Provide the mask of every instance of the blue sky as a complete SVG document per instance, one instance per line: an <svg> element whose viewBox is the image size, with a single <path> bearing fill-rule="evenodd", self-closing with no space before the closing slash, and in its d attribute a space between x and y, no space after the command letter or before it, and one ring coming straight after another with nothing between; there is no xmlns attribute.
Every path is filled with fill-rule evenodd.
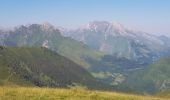
<svg viewBox="0 0 170 100"><path fill-rule="evenodd" d="M60 26L70 28L76 28L82 25L94 20L103 21L103 20L108 21L114 21L119 22L123 24L127 27L137 30L139 30L155 34L161 34L170 35L170 0L0 0L0 26L3 27L12 27L18 25L25 24L38 23L49 22L56 26Z"/></svg>

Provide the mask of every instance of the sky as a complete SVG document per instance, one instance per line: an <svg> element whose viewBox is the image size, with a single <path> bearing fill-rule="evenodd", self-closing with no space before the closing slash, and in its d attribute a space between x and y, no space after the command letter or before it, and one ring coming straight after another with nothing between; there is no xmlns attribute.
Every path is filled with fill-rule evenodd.
<svg viewBox="0 0 170 100"><path fill-rule="evenodd" d="M162 34L170 36L170 0L0 0L0 27L10 28L11 27L17 26L22 24L26 25L27 24L48 22L56 26L67 27L65 28L73 29L88 23L88 22L95 21L103 21L118 22L131 29L142 31L158 35Z"/></svg>

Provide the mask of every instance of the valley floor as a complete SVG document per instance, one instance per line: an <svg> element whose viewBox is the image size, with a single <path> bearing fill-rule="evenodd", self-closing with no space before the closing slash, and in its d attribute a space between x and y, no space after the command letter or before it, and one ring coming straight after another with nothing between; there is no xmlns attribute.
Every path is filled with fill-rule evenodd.
<svg viewBox="0 0 170 100"><path fill-rule="evenodd" d="M147 96L142 96L126 94L113 92L108 92L96 91L92 91L80 88L66 89L60 89L44 88L26 87L8 87L4 86L6 87L0 87L0 100L169 100L167 99L163 99L155 97Z"/></svg>

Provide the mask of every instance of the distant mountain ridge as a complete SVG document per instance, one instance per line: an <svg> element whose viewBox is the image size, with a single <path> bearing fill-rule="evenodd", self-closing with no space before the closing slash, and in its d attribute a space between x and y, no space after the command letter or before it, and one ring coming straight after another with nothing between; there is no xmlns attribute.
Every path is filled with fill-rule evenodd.
<svg viewBox="0 0 170 100"><path fill-rule="evenodd" d="M95 22L91 22L86 25L75 30L67 31L64 33L62 33L66 36L71 37L76 40L81 41L86 44L93 49L101 51L107 54L115 55L118 57L125 57L128 59L136 59L142 62L153 61L157 58L158 58L162 55L163 55L168 51L166 47L170 48L170 45L167 44L166 41L164 41L157 36L143 32L130 30L130 29L125 28L122 24L118 23L112 23L105 21L93 21Z"/></svg>
<svg viewBox="0 0 170 100"><path fill-rule="evenodd" d="M19 46L28 45L32 46L33 45L41 45L48 48L54 49L56 50L57 49L53 46L57 44L53 42L59 42L58 45L62 44L61 40L65 40L73 42L78 43L73 40L64 37L70 37L81 42L82 42L92 49L102 52L107 55L113 55L119 57L124 57L128 59L137 60L141 62L142 63L149 63L155 60L161 56L165 55L169 53L170 47L169 42L170 44L170 38L165 36L157 36L143 32L131 30L126 28L122 24L114 22L112 23L105 21L95 21L87 24L79 28L74 30L70 30L59 27L58 29L54 27L54 26L47 22L40 25L41 24L33 24L25 26L20 26L16 28L12 31L0 31L0 44L3 45L15 45ZM79 43L79 44L83 46L83 44Z"/></svg>

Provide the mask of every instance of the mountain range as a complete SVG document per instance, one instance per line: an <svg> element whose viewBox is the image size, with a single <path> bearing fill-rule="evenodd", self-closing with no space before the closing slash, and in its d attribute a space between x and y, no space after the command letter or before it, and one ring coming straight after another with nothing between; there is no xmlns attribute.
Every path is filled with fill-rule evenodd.
<svg viewBox="0 0 170 100"><path fill-rule="evenodd" d="M149 63L155 60L161 56L166 55L166 53L168 53L170 46L169 44L168 46L169 41L166 41L170 39L166 36L162 37L157 36L144 32L131 30L123 26L122 24L114 22L112 23L104 21L93 21L95 22L91 22L86 25L75 30L67 31L63 32L64 35L70 37L71 37L76 40L80 41L88 45L89 47L102 52L109 55L114 55L118 57L124 57L128 59L132 59L140 61L142 63Z"/></svg>
<svg viewBox="0 0 170 100"><path fill-rule="evenodd" d="M55 69L53 65L57 65L61 63L65 65L68 59L72 66L77 66L79 67L69 69L68 66L60 71L64 74L63 80L59 79L62 75L56 74L61 72L51 73L46 73L46 69L42 71L43 74L51 79L53 76L55 74L55 80L49 80L55 82L53 83L49 83L45 81L45 86L52 85L53 87L57 78L61 81L61 85L65 86L72 85L72 83L78 83L83 84L88 87L94 87L94 84L99 84L96 88L102 87L101 85L105 84L119 90L128 91L132 90L133 91L143 93L152 93L164 90L169 88L169 83L166 81L166 85L162 90L161 83L168 80L167 72L163 73L164 71L162 73L165 77L158 86L159 81L155 81L157 76L151 75L152 77L148 79L138 80L142 77L145 77L145 73L157 73L160 69L156 67L150 67L158 64L160 59L170 56L170 38L166 36L157 36L144 32L131 30L125 27L119 23L114 23L103 21L94 21L86 25L74 30L70 30L62 28L57 28L52 25L48 23L41 24L37 24L23 25L16 27L12 30L0 30L0 45L2 45L2 48L6 47L7 51L11 49L15 51L11 55L18 61L22 63L18 65L28 66L26 69L34 71L34 69L27 69L34 67L30 64L35 64L35 71L39 70L41 71L40 65L41 65L37 59L40 59L40 63L44 61L39 58L48 58L43 54L47 54L42 51L53 52L52 55L56 53L59 55L59 59L63 57L66 59L58 63L54 61L56 58L50 57L46 66L46 62L44 68L48 69L47 65L51 65L54 70L59 70ZM40 76L43 75L38 72L34 72L29 81L32 84L35 80L34 75L38 81L43 83ZM87 81L81 80L87 75L88 73ZM85 71L81 73L75 73L80 70ZM169 68L169 64L167 62L165 67ZM20 73L18 75L24 76L26 74ZM30 59L24 56L28 56L32 55ZM20 56L15 58L15 53ZM27 61L22 61L22 56ZM34 60L38 62L32 62L31 59L36 59ZM13 70L16 74L17 70ZM25 55L26 53L31 55ZM35 55L37 52L39 55ZM8 57L10 55L4 55ZM160 66L164 63L162 63L158 66ZM53 70L49 69L49 72ZM134 85L137 88L133 88ZM140 75L137 73L142 73ZM90 85L88 84L92 81ZM155 87L150 87L152 85ZM39 49L43 47L43 49ZM5 61L9 59L7 58ZM12 63L12 65L16 63ZM151 69L155 69L154 71ZM81 77L77 77L80 75Z"/></svg>

